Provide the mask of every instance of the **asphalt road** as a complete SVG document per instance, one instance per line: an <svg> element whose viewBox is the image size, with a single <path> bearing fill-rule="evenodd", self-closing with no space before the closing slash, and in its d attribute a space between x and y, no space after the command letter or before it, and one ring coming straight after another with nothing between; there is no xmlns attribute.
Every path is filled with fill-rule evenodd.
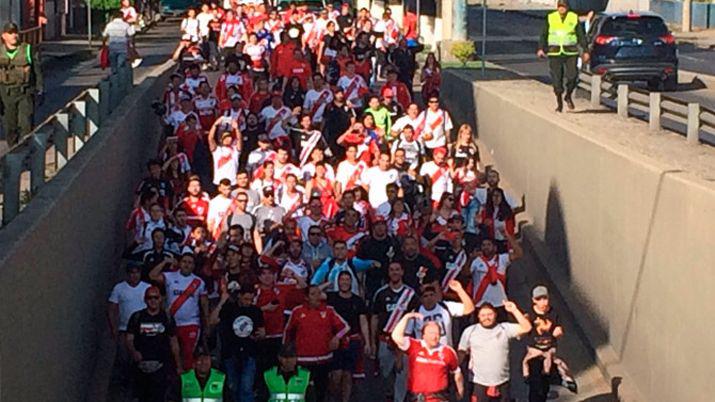
<svg viewBox="0 0 715 402"><path fill-rule="evenodd" d="M545 83L550 83L546 61L537 59L535 55L539 36L543 27L543 19L548 11L535 11L505 10L489 9L487 13L487 34L486 59L507 68ZM689 44L679 45L679 60L681 69L704 74L715 75L715 51L697 48ZM715 89L680 82L678 91L667 94L685 102L697 102L706 107L715 109ZM468 32L470 39L477 41L478 52L481 56L482 8L475 6L470 6L468 10Z"/></svg>

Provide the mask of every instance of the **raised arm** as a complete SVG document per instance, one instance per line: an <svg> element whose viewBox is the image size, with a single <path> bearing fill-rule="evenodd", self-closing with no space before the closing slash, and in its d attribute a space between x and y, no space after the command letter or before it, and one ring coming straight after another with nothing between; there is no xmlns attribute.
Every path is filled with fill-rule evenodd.
<svg viewBox="0 0 715 402"><path fill-rule="evenodd" d="M217 149L217 145L216 141L215 136L217 129L217 127L223 119L219 118L214 121L214 122L209 131L208 136L208 140L209 150L212 152L216 150Z"/></svg>
<svg viewBox="0 0 715 402"><path fill-rule="evenodd" d="M474 303L471 297L467 293L464 289L459 281L455 280L451 280L448 284L449 288L455 292L458 296L460 300L464 307L463 310L463 315L468 316L474 311L475 307Z"/></svg>
<svg viewBox="0 0 715 402"><path fill-rule="evenodd" d="M165 282L165 278L162 272L167 265L171 265L174 261L173 257L169 257L167 256L164 261L158 264L150 271L149 276L151 280L156 282L162 286Z"/></svg>
<svg viewBox="0 0 715 402"><path fill-rule="evenodd" d="M502 234L506 238L509 245L512 251L510 252L509 257L510 261L513 262L523 257L523 250L519 243L516 239L513 234L511 234L504 230L502 230Z"/></svg>
<svg viewBox="0 0 715 402"><path fill-rule="evenodd" d="M521 336L526 334L530 332L532 328L532 324L519 309L516 304L510 301L504 300L504 306L505 310L514 316L520 328L519 327L518 335Z"/></svg>
<svg viewBox="0 0 715 402"><path fill-rule="evenodd" d="M391 335L392 340L393 340L400 350L405 351L409 348L409 343L406 342L409 338L405 336L405 331L408 323L410 319L422 320L423 318L422 314L416 312L412 312L404 315L395 327Z"/></svg>

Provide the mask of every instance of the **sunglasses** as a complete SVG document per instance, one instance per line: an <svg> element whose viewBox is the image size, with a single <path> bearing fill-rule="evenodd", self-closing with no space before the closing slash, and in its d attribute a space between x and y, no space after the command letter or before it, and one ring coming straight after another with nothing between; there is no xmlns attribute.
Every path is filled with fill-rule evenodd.
<svg viewBox="0 0 715 402"><path fill-rule="evenodd" d="M248 201L247 199L237 199L237 203L238 202L244 203Z"/></svg>
<svg viewBox="0 0 715 402"><path fill-rule="evenodd" d="M310 236L319 236L322 234L318 232L313 232L315 233L309 233Z"/></svg>

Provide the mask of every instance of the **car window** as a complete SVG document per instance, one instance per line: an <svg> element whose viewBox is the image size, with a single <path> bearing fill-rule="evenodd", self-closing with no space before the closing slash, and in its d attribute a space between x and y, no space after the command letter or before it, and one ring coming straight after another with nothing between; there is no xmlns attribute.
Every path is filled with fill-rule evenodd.
<svg viewBox="0 0 715 402"><path fill-rule="evenodd" d="M627 17L612 17L607 19L604 23L601 30L602 35L620 36L627 35L663 35L668 33L668 29L662 19L658 17L647 16L637 17Z"/></svg>

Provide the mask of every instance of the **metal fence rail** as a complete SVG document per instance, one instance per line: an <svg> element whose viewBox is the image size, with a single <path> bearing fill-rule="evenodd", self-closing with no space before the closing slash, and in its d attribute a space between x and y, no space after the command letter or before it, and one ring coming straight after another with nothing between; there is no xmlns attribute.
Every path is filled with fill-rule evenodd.
<svg viewBox="0 0 715 402"><path fill-rule="evenodd" d="M659 92L652 92L630 87L626 84L614 84L603 80L600 75L595 75L585 72L581 72L578 87L590 94L591 106L595 108L603 105L615 109L618 115L625 118L630 116L639 118L649 122L649 130L656 131L665 128L685 136L688 143L694 144L705 143L715 146L715 111L694 102L690 103L679 100ZM671 124L665 124L667 119Z"/></svg>
<svg viewBox="0 0 715 402"><path fill-rule="evenodd" d="M133 86L133 72L131 67L127 66L103 79L97 87L85 90L37 127L4 155L0 157L0 211L2 226L6 225L16 217L46 183L50 180L79 152L82 147L100 128L104 121L121 102Z"/></svg>
<svg viewBox="0 0 715 402"><path fill-rule="evenodd" d="M38 26L31 28L19 31L19 39L23 42L28 43L32 45L36 45L42 42L43 38L43 32L42 25L38 25Z"/></svg>

